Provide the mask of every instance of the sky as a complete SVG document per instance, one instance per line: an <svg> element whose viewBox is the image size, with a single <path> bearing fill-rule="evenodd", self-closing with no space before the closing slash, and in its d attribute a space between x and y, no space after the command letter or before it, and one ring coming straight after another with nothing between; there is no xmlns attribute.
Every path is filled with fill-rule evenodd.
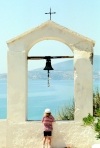
<svg viewBox="0 0 100 148"><path fill-rule="evenodd" d="M76 32L89 38L95 41L94 52L95 55L100 55L100 4L100 0L0 0L0 66L0 73L7 73L7 54L8 48L6 42L11 39L18 36L23 33L31 29L36 27L50 19L50 16L46 14L45 13L50 11L50 7L52 12L57 12L51 16L51 20L58 24ZM65 45L63 43L56 41L49 40L45 40L38 43L33 47L30 50L28 56L52 56L69 55L73 55L72 51ZM37 61L28 61L28 70L36 69L37 68L41 67L45 67L45 60L39 61L41 60ZM54 64L62 61L67 59L55 59L57 60L52 60L52 64Z"/></svg>

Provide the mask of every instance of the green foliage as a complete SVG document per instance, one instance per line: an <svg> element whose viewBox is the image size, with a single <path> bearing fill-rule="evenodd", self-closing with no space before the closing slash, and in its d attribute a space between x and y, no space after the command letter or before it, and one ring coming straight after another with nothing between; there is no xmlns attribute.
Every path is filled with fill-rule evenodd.
<svg viewBox="0 0 100 148"><path fill-rule="evenodd" d="M70 105L66 105L66 104L61 107L57 112L57 115L55 115L55 119L58 120L74 120L74 102L72 99L71 103L67 103Z"/></svg>
<svg viewBox="0 0 100 148"><path fill-rule="evenodd" d="M93 92L93 117L89 112L88 116L83 118L84 127L85 126L90 126L94 129L97 134L96 135L96 139L100 139L100 93L98 89L97 87L95 92ZM69 106L65 104L65 105L60 108L60 110L58 110L57 115L55 117L56 120L74 120L74 111L75 107L74 102L74 98Z"/></svg>
<svg viewBox="0 0 100 148"><path fill-rule="evenodd" d="M95 120L93 116L89 113L88 116L83 118L83 121L85 126L90 125L92 126L94 122L94 120Z"/></svg>
<svg viewBox="0 0 100 148"><path fill-rule="evenodd" d="M93 128L97 134L96 137L97 140L100 139L100 116L98 119L95 117L93 117L89 112L88 116L83 118L83 122L84 126L89 126L93 127Z"/></svg>
<svg viewBox="0 0 100 148"><path fill-rule="evenodd" d="M96 117L100 117L100 108L95 110L95 115Z"/></svg>
<svg viewBox="0 0 100 148"><path fill-rule="evenodd" d="M88 114L88 116L83 118L84 127L85 126L90 126L94 129L97 134L96 135L96 139L100 139L100 93L98 88L96 88L96 89L93 93L93 116L90 114Z"/></svg>
<svg viewBox="0 0 100 148"><path fill-rule="evenodd" d="M100 117L100 93L98 88L96 88L96 89L93 93L93 116L98 117Z"/></svg>
<svg viewBox="0 0 100 148"><path fill-rule="evenodd" d="M96 138L99 139L100 139L100 117L97 122L97 123L94 124L95 131L97 132Z"/></svg>

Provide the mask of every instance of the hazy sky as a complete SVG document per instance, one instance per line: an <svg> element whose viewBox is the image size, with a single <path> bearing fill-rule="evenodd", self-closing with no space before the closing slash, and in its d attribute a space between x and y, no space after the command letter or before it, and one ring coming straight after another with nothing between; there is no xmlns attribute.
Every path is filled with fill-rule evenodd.
<svg viewBox="0 0 100 148"><path fill-rule="evenodd" d="M45 12L49 12L51 6L51 10L57 13L52 15L52 21L53 21L61 25L87 37L95 41L94 54L96 55L100 55L100 4L100 0L0 0L0 66L0 73L3 73L7 72L7 50L8 50L6 42L7 41L37 26L46 21L50 19L49 15L46 15ZM39 56L40 55L46 56L47 55L73 55L72 51L66 46L64 44L57 41L53 41L49 40L51 41L44 41L40 42L37 44L30 50L29 55ZM40 67L44 67L45 65L45 61L42 62L38 61L30 61L29 64L28 68L29 70ZM62 60L53 60L52 63L59 62Z"/></svg>

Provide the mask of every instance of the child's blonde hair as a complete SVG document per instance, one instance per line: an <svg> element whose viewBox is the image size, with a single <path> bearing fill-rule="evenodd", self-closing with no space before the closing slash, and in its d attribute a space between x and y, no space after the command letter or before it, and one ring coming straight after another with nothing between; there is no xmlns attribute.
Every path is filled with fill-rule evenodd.
<svg viewBox="0 0 100 148"><path fill-rule="evenodd" d="M45 114L43 115L47 117L51 115L51 113L45 113Z"/></svg>

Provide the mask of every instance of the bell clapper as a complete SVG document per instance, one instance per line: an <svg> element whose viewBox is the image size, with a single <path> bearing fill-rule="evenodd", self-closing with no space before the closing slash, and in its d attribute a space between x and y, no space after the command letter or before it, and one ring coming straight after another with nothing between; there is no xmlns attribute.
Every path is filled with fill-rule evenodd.
<svg viewBox="0 0 100 148"><path fill-rule="evenodd" d="M48 72L48 88L50 86L49 79L49 69Z"/></svg>

